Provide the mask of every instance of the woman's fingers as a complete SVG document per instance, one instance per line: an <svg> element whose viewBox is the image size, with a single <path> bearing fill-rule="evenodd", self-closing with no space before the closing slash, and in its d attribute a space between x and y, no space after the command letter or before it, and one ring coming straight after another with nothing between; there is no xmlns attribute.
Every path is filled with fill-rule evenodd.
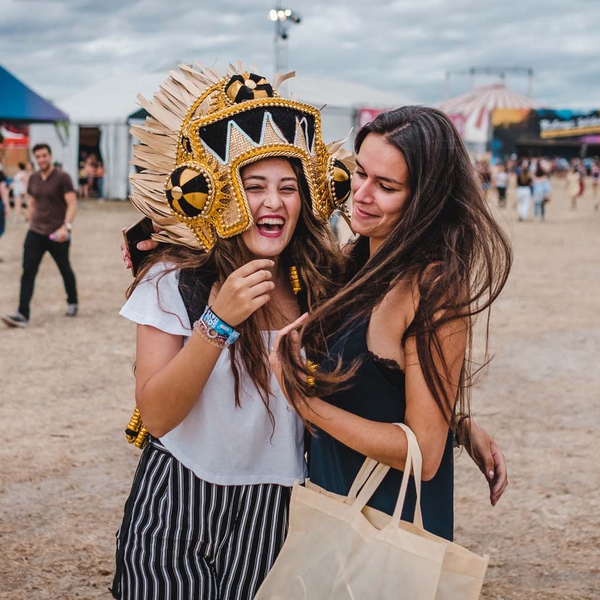
<svg viewBox="0 0 600 600"><path fill-rule="evenodd" d="M298 328L307 320L309 315L308 313L305 313L293 322L281 329L276 336L271 348L271 352L278 353L280 343L283 337L287 335ZM294 341L298 343L297 337Z"/></svg>
<svg viewBox="0 0 600 600"><path fill-rule="evenodd" d="M155 249L158 245L160 243L154 240L148 239L147 240L143 240L137 243L137 249L138 249L142 251L149 251Z"/></svg>
<svg viewBox="0 0 600 600"><path fill-rule="evenodd" d="M251 275L257 271L263 269L269 269L273 268L275 263L270 259L257 259L249 262L244 265L235 271L234 274L236 274L240 277L247 277Z"/></svg>
<svg viewBox="0 0 600 600"><path fill-rule="evenodd" d="M245 286L251 287L262 283L266 281L272 281L272 274L270 270L264 269L260 269L247 276L240 280Z"/></svg>
<svg viewBox="0 0 600 600"><path fill-rule="evenodd" d="M495 442L492 442L491 446L491 450L494 461L494 466L495 476L493 482L490 482L490 498L492 505L496 504L504 492L508 484L508 474L505 456Z"/></svg>
<svg viewBox="0 0 600 600"><path fill-rule="evenodd" d="M270 350L270 354L277 354L279 350L279 346L283 337L287 335L289 326L287 326L279 331L277 334L273 343Z"/></svg>

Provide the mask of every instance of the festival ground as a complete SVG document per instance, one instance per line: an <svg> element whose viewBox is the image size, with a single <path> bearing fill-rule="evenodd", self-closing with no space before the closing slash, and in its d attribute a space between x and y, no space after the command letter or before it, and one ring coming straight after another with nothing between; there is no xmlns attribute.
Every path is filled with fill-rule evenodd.
<svg viewBox="0 0 600 600"><path fill-rule="evenodd" d="M483 596L486 600L598 599L600 583L600 468L600 414L598 409L600 338L600 213L594 211L590 195L583 198L577 211L569 211L564 183L558 182L545 222L517 223L513 192L507 210L498 213L513 240L516 258L510 280L491 317L491 351L495 356L473 392L473 413L493 432L507 456L511 483L497 507L489 506L486 482L465 454L456 457L456 541L491 558ZM74 227L72 255L80 291L80 316L67 320L62 282L50 257L45 258L37 280L30 328L22 330L0 329L0 421L4 433L0 451L0 599L108 598L113 566L114 538L140 451L126 443L123 432L133 406L134 326L117 315L131 277L123 266L119 249L121 227L136 219L128 203L82 203ZM25 223L10 227L0 242L0 312L12 312L16 306Z"/></svg>

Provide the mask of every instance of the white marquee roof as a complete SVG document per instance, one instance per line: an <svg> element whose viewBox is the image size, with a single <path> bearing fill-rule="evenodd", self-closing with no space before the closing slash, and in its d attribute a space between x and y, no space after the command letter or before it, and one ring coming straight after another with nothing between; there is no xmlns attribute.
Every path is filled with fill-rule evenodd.
<svg viewBox="0 0 600 600"><path fill-rule="evenodd" d="M59 103L60 108L68 114L72 123L94 126L110 123L124 123L131 114L139 110L135 97L140 93L149 99L166 76L165 71L154 73L135 76L120 76L101 81L75 94ZM405 98L357 83L305 77L294 77L286 83L288 91L297 99L320 108L325 105L331 108L394 108L407 103Z"/></svg>

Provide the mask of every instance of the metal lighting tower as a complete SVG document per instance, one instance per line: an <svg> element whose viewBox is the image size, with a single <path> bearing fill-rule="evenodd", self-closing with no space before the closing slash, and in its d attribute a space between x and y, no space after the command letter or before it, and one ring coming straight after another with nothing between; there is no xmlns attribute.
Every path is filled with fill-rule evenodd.
<svg viewBox="0 0 600 600"><path fill-rule="evenodd" d="M449 98L450 94L450 79L451 75L469 75L472 89L475 85L475 77L477 74L497 76L504 82L507 73L516 73L528 76L528 87L527 96L531 99L533 90L533 82L534 72L532 68L524 67L509 67L487 66L481 67L472 67L467 70L460 70L446 71L445 86L445 99Z"/></svg>
<svg viewBox="0 0 600 600"><path fill-rule="evenodd" d="M289 27L290 23L300 24L301 20L301 16L288 8L283 8L280 2L277 2L277 6L269 12L269 19L275 23L274 54L275 52L275 74L282 74L286 72L288 63L287 49L287 42L289 34Z"/></svg>

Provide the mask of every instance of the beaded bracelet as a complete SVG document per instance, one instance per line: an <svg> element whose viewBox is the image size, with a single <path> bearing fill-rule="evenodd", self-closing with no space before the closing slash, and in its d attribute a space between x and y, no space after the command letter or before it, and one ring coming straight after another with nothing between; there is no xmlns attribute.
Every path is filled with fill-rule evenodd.
<svg viewBox="0 0 600 600"><path fill-rule="evenodd" d="M207 306L199 320L194 323L193 328L198 334L211 344L221 348L230 346L239 337L239 333L229 325L220 319L211 309L211 307Z"/></svg>

